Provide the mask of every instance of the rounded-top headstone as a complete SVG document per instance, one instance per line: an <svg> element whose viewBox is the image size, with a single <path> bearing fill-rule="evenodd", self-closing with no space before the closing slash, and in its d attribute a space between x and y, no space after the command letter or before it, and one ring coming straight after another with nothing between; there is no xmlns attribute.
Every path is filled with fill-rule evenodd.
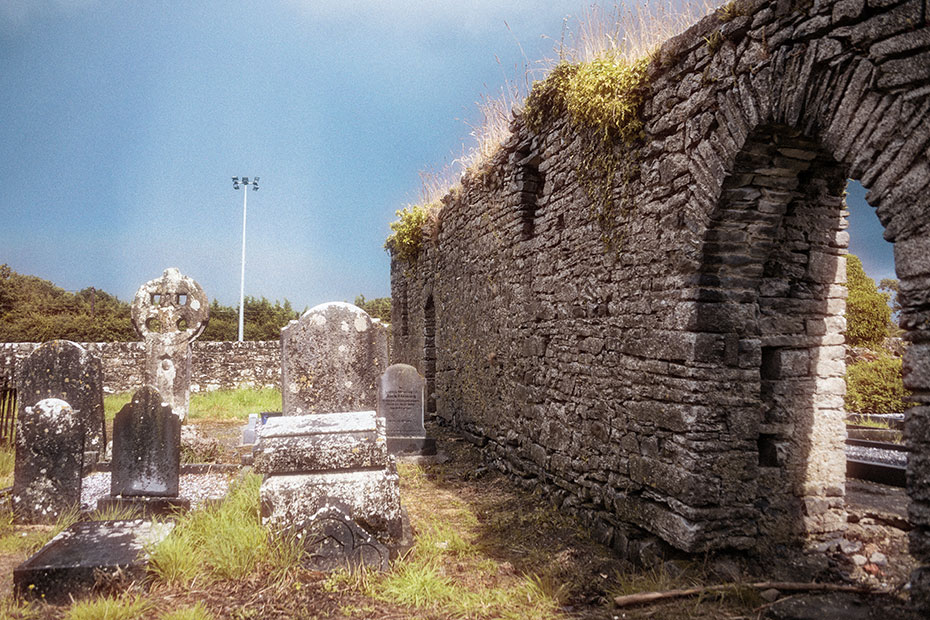
<svg viewBox="0 0 930 620"><path fill-rule="evenodd" d="M313 307L303 314L299 320L284 327L281 333L282 354L283 410L286 415L374 410L377 402L377 381L387 362L387 339L384 327L376 324L364 310L348 303L331 302Z"/></svg>
<svg viewBox="0 0 930 620"><path fill-rule="evenodd" d="M132 323L137 332L146 340L152 337L169 341L165 344L194 341L205 330L209 317L209 307L207 298L201 286L192 278L184 275L176 268L169 268L164 271L163 275L144 284L139 288L132 303L131 311Z"/></svg>
<svg viewBox="0 0 930 620"><path fill-rule="evenodd" d="M52 523L67 510L80 507L84 433L82 417L65 401L55 398L48 398L24 408L16 421L16 448L13 493L13 508L18 522L25 523Z"/></svg>
<svg viewBox="0 0 930 620"><path fill-rule="evenodd" d="M33 406L41 400L52 398L60 399L70 404L83 419L82 424L86 434L83 450L100 454L106 447L104 419L102 364L100 358L77 343L65 340L53 340L40 345L24 360L18 374L17 396L20 417L25 407Z"/></svg>

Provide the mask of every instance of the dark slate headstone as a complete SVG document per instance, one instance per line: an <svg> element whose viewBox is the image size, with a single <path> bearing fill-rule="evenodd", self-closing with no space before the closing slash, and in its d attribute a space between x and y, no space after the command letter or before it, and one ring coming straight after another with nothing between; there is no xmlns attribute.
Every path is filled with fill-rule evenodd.
<svg viewBox="0 0 930 620"><path fill-rule="evenodd" d="M25 407L31 406L43 399L54 398L67 402L81 416L86 435L82 450L94 453L93 462L105 451L106 443L104 420L102 369L101 359L78 344L64 340L55 340L41 344L24 360L18 373L19 377L17 392L20 416Z"/></svg>
<svg viewBox="0 0 930 620"><path fill-rule="evenodd" d="M63 513L80 505L83 462L84 427L82 417L65 401L58 399L45 399L22 410L16 424L16 448L13 493L13 509L17 521L23 523L53 523Z"/></svg>
<svg viewBox="0 0 930 620"><path fill-rule="evenodd" d="M111 486L111 496L121 496L177 497L179 490L180 455L180 432L181 422L156 389L146 386L135 393L130 403L126 404L115 417L113 427L113 444Z"/></svg>
<svg viewBox="0 0 930 620"><path fill-rule="evenodd" d="M84 593L91 591L100 578L122 578L127 582L144 578L146 574L147 555L146 550L163 540L175 525L171 522L136 521L81 522L74 524L54 538L30 558L14 569L13 577L16 590L21 596L39 599L52 604L64 604Z"/></svg>
<svg viewBox="0 0 930 620"><path fill-rule="evenodd" d="M387 340L385 328L379 323L374 322L365 311L353 305L339 302L331 302L313 307L281 330L283 412L285 416L321 413L373 410L376 406L377 380L387 363Z"/></svg>
<svg viewBox="0 0 930 620"><path fill-rule="evenodd" d="M427 382L418 372L415 367L405 364L393 364L380 376L378 384L378 415L384 418L388 452L392 454L435 454L435 440L427 437L424 425L424 393Z"/></svg>

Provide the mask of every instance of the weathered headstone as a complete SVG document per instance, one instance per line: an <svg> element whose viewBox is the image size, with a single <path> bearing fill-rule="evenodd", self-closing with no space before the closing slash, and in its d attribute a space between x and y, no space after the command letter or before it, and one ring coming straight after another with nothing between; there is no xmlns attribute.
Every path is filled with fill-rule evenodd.
<svg viewBox="0 0 930 620"><path fill-rule="evenodd" d="M78 344L64 340L54 340L40 345L24 360L20 368L17 392L20 416L26 407L48 398L60 399L68 403L81 418L85 434L83 449L86 453L85 462L95 463L106 449L101 359Z"/></svg>
<svg viewBox="0 0 930 620"><path fill-rule="evenodd" d="M131 310L133 326L144 340L146 348L146 383L156 388L174 412L182 421L186 418L189 406L191 367L191 344L203 331L208 323L209 309L206 295L198 283L175 268L164 270L162 277L150 281L139 288L133 301Z"/></svg>
<svg viewBox="0 0 930 620"><path fill-rule="evenodd" d="M424 393L427 382L418 372L415 367L405 364L395 364L388 367L378 380L378 415L384 418L388 452L392 454L435 454L435 440L426 436L424 425Z"/></svg>
<svg viewBox="0 0 930 620"><path fill-rule="evenodd" d="M372 410L376 404L376 382L387 363L387 339L384 327L374 323L365 311L351 304L335 302L315 306L281 330L283 411L285 416L340 411Z"/></svg>
<svg viewBox="0 0 930 620"><path fill-rule="evenodd" d="M45 399L22 410L16 423L16 450L14 470L13 507L16 520L22 523L52 523L62 514L80 505L83 462L84 430L82 417L65 401L58 399Z"/></svg>
<svg viewBox="0 0 930 620"><path fill-rule="evenodd" d="M255 451L254 470L266 474L260 490L263 523L274 531L293 532L294 524L305 524L300 528L328 559L324 562L380 564L378 552L372 547L366 547L373 555L367 559L361 557L358 550L367 538L356 531L358 527L389 550L389 556L394 557L410 545L409 523L400 502L399 481L394 459L387 454L383 422L373 410L272 418L259 431L259 439ZM355 524L347 529L332 522L329 526L310 527L328 508L338 508ZM326 527L339 534L339 541L326 541Z"/></svg>
<svg viewBox="0 0 930 620"><path fill-rule="evenodd" d="M146 386L135 393L131 401L118 412L113 422L113 447L110 497L101 499L98 508L116 504L130 504L141 508L145 512L163 512L175 507L189 507L189 501L179 497L180 451L181 422L156 389Z"/></svg>

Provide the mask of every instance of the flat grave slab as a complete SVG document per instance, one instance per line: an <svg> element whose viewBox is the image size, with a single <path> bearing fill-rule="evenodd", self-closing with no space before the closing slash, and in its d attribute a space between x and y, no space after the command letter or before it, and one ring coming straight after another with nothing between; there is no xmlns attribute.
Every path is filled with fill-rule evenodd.
<svg viewBox="0 0 930 620"><path fill-rule="evenodd" d="M67 603L71 597L92 590L99 577L124 576L131 579L144 577L147 561L146 546L157 544L167 536L175 524L168 522L155 524L149 520L82 522L74 524L47 543L38 552L14 569L14 586L21 595L32 598L38 598L54 604Z"/></svg>

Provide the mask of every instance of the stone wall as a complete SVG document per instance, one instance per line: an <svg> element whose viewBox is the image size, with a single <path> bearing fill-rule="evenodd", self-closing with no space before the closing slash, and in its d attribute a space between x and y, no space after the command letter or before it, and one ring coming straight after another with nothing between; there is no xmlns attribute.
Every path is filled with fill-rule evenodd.
<svg viewBox="0 0 930 620"><path fill-rule="evenodd" d="M845 178L861 180L894 248L909 346L904 377L919 403L930 404L930 165L930 30L925 2L913 0L739 1L732 20L712 15L664 44L649 67L648 94L641 112L646 136L632 148L613 144L619 166L609 181L606 207L591 200L592 169L582 169L591 136L556 113L535 133L518 116L511 137L487 165L466 175L461 188L449 194L415 264L392 261L394 361L415 364L430 382L436 415L468 433L504 469L549 493L564 509L589 519L603 539L629 552L642 552L638 531L647 531L682 551L760 547L763 541L794 541L843 529L845 472L843 406L846 223L843 199ZM930 405L909 413L912 551L922 564L930 564L930 458ZM916 598L930 605L930 571L915 572Z"/></svg>
<svg viewBox="0 0 930 620"><path fill-rule="evenodd" d="M194 341L192 348L191 390L195 392L242 387L269 387L280 388L280 345L279 341L213 342ZM144 384L145 349L143 342L114 342L110 343L81 343L84 347L99 355L103 363L104 388L107 393L134 391ZM37 347L37 343L0 343L0 383L5 379L15 382L17 364Z"/></svg>

